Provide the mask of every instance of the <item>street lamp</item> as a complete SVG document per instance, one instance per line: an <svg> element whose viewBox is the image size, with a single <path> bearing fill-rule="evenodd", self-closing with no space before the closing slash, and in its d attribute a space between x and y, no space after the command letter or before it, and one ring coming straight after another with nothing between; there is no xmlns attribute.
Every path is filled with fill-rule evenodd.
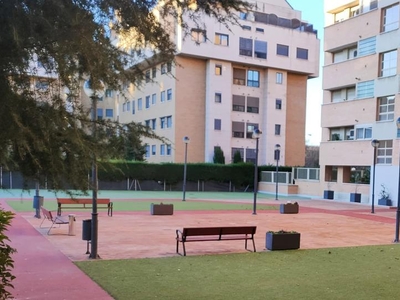
<svg viewBox="0 0 400 300"><path fill-rule="evenodd" d="M374 149L373 160L373 175L372 192L372 200L371 209L371 213L374 213L374 202L375 194L374 196L375 188L375 176L376 158L376 153L377 149L379 146L379 141L375 139L371 141L371 144Z"/></svg>
<svg viewBox="0 0 400 300"><path fill-rule="evenodd" d="M190 143L190 138L188 136L184 136L183 141L185 145L185 149L184 164L184 170L183 187L183 200L181 201L186 201L185 197L186 191L186 184L187 166L187 148L189 141Z"/></svg>
<svg viewBox="0 0 400 300"><path fill-rule="evenodd" d="M275 146L274 157L275 161L276 159L276 173L275 177L276 183L276 187L275 200L279 200L278 197L278 177L279 173L278 171L278 167L280 156L280 144L276 144Z"/></svg>
<svg viewBox="0 0 400 300"><path fill-rule="evenodd" d="M256 210L257 195L258 187L258 152L259 140L260 136L262 133L258 128L254 128L252 136L253 139L256 139L256 148L255 159L254 178L254 188L253 211L253 215L257 215Z"/></svg>
<svg viewBox="0 0 400 300"><path fill-rule="evenodd" d="M396 216L396 220L395 237L394 242L398 243L399 241L399 231L400 213L400 155L399 158L399 175L398 190L397 205ZM396 121L397 129L400 129L400 116Z"/></svg>

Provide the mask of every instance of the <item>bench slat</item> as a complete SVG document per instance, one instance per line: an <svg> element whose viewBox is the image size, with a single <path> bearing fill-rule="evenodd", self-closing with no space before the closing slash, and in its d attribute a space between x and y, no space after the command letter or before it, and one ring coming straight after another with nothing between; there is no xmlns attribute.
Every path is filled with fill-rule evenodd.
<svg viewBox="0 0 400 300"><path fill-rule="evenodd" d="M68 198L57 198L58 210L56 215L61 216L61 212L62 206L66 206L70 209L81 209L92 208L93 200L94 199L88 198L78 198L74 199ZM110 199L106 198L97 198L97 208L100 209L108 209L108 216L112 216L113 206L113 204ZM101 205L106 205L106 207L102 207Z"/></svg>

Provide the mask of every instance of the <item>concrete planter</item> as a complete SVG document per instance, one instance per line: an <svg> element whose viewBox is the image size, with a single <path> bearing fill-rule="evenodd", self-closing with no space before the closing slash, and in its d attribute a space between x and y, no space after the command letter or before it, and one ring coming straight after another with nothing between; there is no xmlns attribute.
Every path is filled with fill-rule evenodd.
<svg viewBox="0 0 400 300"><path fill-rule="evenodd" d="M334 191L328 190L324 190L324 199L334 199Z"/></svg>
<svg viewBox="0 0 400 300"><path fill-rule="evenodd" d="M283 214L297 214L299 211L299 206L297 202L293 203L280 204L280 213Z"/></svg>
<svg viewBox="0 0 400 300"><path fill-rule="evenodd" d="M357 193L351 193L350 196L350 202L362 203L361 202L361 194Z"/></svg>
<svg viewBox="0 0 400 300"><path fill-rule="evenodd" d="M282 231L280 232L267 232L266 235L266 249L269 250L288 250L299 249L300 247L300 233L294 232L286 232Z"/></svg>
<svg viewBox="0 0 400 300"><path fill-rule="evenodd" d="M392 206L392 200L387 198L383 198L378 200L378 205Z"/></svg>
<svg viewBox="0 0 400 300"><path fill-rule="evenodd" d="M150 210L152 216L153 215L173 215L173 204L153 204L152 202Z"/></svg>

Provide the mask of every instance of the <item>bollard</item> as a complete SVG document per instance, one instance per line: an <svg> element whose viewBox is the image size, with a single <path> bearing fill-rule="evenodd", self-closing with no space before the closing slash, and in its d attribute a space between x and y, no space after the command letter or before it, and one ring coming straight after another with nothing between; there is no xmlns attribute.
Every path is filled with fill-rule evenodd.
<svg viewBox="0 0 400 300"><path fill-rule="evenodd" d="M70 214L68 215L69 219L69 224L68 235L72 236L75 235L75 216L74 214Z"/></svg>

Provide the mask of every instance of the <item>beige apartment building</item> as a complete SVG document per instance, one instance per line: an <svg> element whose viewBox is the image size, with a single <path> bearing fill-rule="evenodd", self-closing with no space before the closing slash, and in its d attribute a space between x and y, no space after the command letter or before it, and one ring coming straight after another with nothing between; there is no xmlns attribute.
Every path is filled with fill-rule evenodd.
<svg viewBox="0 0 400 300"><path fill-rule="evenodd" d="M205 31L193 27L188 37L184 39L182 29L177 24L174 35L178 51L175 64L154 63L147 66L146 77L140 89L135 88L127 98L120 97L117 101L117 118L122 122L136 121L149 126L160 136L167 138L167 142L148 140L146 160L150 162L183 162L185 153L184 136L190 137L187 154L188 162L212 162L215 147L219 147L223 150L226 163L230 163L235 152L239 151L244 161L255 161L256 140L251 137L255 127L263 131L259 139L259 164L274 164L274 144L281 144L281 164L286 165L304 165L305 155L305 138L306 92L307 79L318 76L320 42L312 25L302 20L300 11L294 10L286 0L265 0L256 2L254 10L247 13L238 13L241 26L231 26L230 30L212 19L204 17Z"/></svg>
<svg viewBox="0 0 400 300"><path fill-rule="evenodd" d="M374 200L376 205L383 185L390 195L394 205L397 201L397 194L399 182L399 132L395 123L400 114L399 98L400 84L398 69L399 60L398 51L400 40L399 21L400 17L399 2L394 0L361 0L357 1L341 0L331 1L325 0L326 22L324 44L325 59L323 73L323 100L321 120L322 126L322 139L320 151L321 179L325 188L334 191L334 198L349 201L350 193L362 193L361 202L372 204L372 194L374 186ZM371 144L372 140L379 140L375 158L374 148ZM375 179L372 169L376 163ZM371 178L371 185L367 184Z"/></svg>

